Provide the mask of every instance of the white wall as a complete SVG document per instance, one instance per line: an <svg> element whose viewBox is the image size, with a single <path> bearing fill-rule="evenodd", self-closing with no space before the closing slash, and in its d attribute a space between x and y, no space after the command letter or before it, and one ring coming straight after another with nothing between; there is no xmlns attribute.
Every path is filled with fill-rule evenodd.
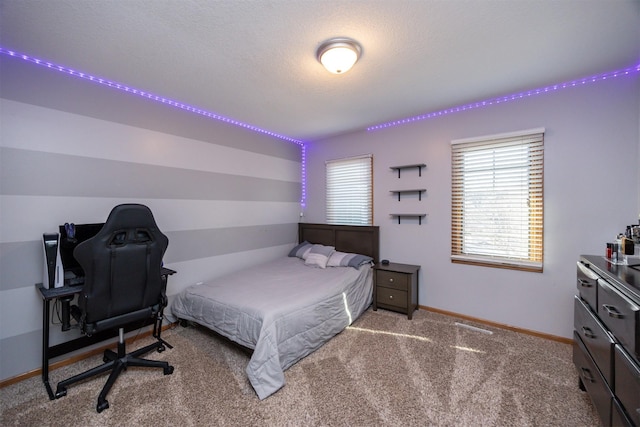
<svg viewBox="0 0 640 427"><path fill-rule="evenodd" d="M557 336L572 337L573 297L576 286L576 262L580 254L602 254L606 243L629 224L636 222L640 211L639 156L640 89L638 76L610 80L512 102L372 132L363 131L308 144L308 198L304 221L324 222L324 160L370 153L374 154L374 224L381 227L381 257L400 262L421 265L419 304ZM545 240L544 273L532 273L450 263L451 191L450 140L534 128L545 127ZM388 191L403 188L428 188L423 201L403 195L401 203ZM429 213L421 226L416 221L404 220L400 225L388 215L393 212L421 212ZM416 170L403 171L401 180L388 167L416 163L427 163L420 179Z"/></svg>

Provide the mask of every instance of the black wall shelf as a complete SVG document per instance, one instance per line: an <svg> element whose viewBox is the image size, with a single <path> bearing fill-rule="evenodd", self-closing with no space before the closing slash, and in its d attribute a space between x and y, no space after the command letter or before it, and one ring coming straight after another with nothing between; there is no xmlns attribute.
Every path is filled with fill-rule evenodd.
<svg viewBox="0 0 640 427"><path fill-rule="evenodd" d="M395 170L397 170L399 179L401 175L401 171L404 169L408 169L417 168L419 173L419 177L421 174L422 168L426 167L426 164L411 164L411 165L391 166L390 169Z"/></svg>
<svg viewBox="0 0 640 427"><path fill-rule="evenodd" d="M401 199L401 194L404 193L417 193L419 198L419 201L421 201L421 196L423 192L426 192L426 189L406 189L404 190L391 190L390 192L398 195L398 201L402 200Z"/></svg>
<svg viewBox="0 0 640 427"><path fill-rule="evenodd" d="M418 218L419 224L421 226L422 218L426 217L426 213L393 213L389 215L392 217L397 217L398 219L398 224L400 224L403 217L406 218Z"/></svg>
<svg viewBox="0 0 640 427"><path fill-rule="evenodd" d="M402 218L417 218L420 226L422 222L422 218L426 218L426 213L391 213L390 216L398 219L398 224L402 224L401 223ZM398 178L402 177L401 176L401 171L404 169L408 169L417 168L419 176L421 177L422 168L426 167L426 163L420 163L418 164L414 164L395 166L391 166L390 169L398 172ZM422 188L420 189L410 189L394 190L390 190L390 193L398 195L398 201L401 201L401 197L404 192L406 194L411 193L418 193L418 200L421 201L422 199L422 193L426 193L426 189Z"/></svg>

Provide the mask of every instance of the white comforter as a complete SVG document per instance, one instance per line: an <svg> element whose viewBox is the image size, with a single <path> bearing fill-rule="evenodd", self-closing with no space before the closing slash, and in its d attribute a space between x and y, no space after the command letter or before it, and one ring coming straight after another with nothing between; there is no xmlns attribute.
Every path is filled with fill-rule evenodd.
<svg viewBox="0 0 640 427"><path fill-rule="evenodd" d="M284 385L284 370L314 351L328 340L351 324L372 303L372 273L369 264L357 269L350 267L328 267L324 269L308 266L299 258L287 257L185 289L173 301L171 309L176 317L196 322L254 351L246 370L249 379L259 398L263 399L274 393Z"/></svg>

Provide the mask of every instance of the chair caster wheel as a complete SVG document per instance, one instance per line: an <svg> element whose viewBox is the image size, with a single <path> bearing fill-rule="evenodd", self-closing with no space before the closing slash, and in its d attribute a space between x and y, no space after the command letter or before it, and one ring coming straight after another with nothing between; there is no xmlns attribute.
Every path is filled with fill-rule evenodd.
<svg viewBox="0 0 640 427"><path fill-rule="evenodd" d="M173 373L174 371L174 367L170 365L168 367L164 369L164 375L169 375Z"/></svg>
<svg viewBox="0 0 640 427"><path fill-rule="evenodd" d="M60 388L60 387L56 390L55 397L57 399L63 397L67 395L67 389L65 388Z"/></svg>
<svg viewBox="0 0 640 427"><path fill-rule="evenodd" d="M105 401L98 402L96 409L98 413L100 413L104 410L109 408L109 404L107 400L103 400Z"/></svg>
<svg viewBox="0 0 640 427"><path fill-rule="evenodd" d="M166 347L164 345L160 345L157 349L158 354L159 353L163 353L161 352L165 351Z"/></svg>

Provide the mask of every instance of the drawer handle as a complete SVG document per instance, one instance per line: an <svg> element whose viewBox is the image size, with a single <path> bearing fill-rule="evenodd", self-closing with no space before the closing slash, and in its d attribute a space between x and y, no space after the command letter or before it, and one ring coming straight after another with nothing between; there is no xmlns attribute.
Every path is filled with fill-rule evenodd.
<svg viewBox="0 0 640 427"><path fill-rule="evenodd" d="M602 306L607 312L609 316L613 318L620 319L624 318L624 315L615 307L607 304L603 304Z"/></svg>
<svg viewBox="0 0 640 427"><path fill-rule="evenodd" d="M389 282L393 283L392 282L395 280L393 278L389 278Z"/></svg>
<svg viewBox="0 0 640 427"><path fill-rule="evenodd" d="M597 337L590 328L586 327L582 327L582 331L585 337L593 339L597 338Z"/></svg>
<svg viewBox="0 0 640 427"><path fill-rule="evenodd" d="M582 279L579 279L579 285L583 287L593 287L593 285L590 281Z"/></svg>
<svg viewBox="0 0 640 427"><path fill-rule="evenodd" d="M581 370L583 379L584 379L589 382L594 383L595 381L595 379L588 368L584 368L584 366Z"/></svg>
<svg viewBox="0 0 640 427"><path fill-rule="evenodd" d="M390 294L389 299L393 299L393 295L391 295Z"/></svg>

